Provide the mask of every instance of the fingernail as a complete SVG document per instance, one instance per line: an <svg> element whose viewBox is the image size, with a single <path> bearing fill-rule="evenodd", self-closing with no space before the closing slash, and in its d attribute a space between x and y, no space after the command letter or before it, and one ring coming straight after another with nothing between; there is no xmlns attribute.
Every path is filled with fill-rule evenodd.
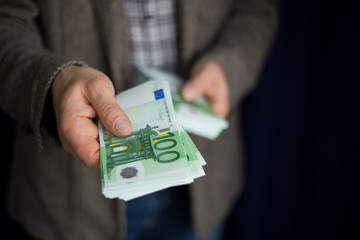
<svg viewBox="0 0 360 240"><path fill-rule="evenodd" d="M129 127L130 129L131 124L129 120L125 118L120 118L116 120L114 125L115 127L115 132L119 134L121 134L127 130Z"/></svg>
<svg viewBox="0 0 360 240"><path fill-rule="evenodd" d="M186 85L183 90L184 98L187 100L192 100L196 98L196 93L192 87L188 85Z"/></svg>

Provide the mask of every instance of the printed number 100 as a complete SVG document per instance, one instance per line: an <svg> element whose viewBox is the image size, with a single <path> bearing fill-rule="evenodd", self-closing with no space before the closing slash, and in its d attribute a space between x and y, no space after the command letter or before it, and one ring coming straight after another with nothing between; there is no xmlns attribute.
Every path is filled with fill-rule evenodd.
<svg viewBox="0 0 360 240"><path fill-rule="evenodd" d="M174 138L175 134L171 133L172 132L167 132L167 135L152 139L157 141L153 145L154 149L160 151L161 153L156 156L156 160L161 163L169 163L177 160L180 158L180 154L178 151L172 150L176 145L177 147L177 142Z"/></svg>

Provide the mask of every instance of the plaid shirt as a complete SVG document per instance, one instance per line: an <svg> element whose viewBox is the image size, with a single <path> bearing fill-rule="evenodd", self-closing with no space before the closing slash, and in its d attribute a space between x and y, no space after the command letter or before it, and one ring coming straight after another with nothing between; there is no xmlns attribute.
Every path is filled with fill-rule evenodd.
<svg viewBox="0 0 360 240"><path fill-rule="evenodd" d="M138 66L155 67L172 72L176 71L177 59L176 32L175 15L175 0L125 0L125 6L126 14L128 19L130 39L132 49L130 57L130 64L135 68Z"/></svg>

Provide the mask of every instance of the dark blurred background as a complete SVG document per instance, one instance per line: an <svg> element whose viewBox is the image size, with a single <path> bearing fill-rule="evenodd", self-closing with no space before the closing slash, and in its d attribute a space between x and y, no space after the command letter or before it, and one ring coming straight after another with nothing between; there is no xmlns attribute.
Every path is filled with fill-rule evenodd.
<svg viewBox="0 0 360 240"><path fill-rule="evenodd" d="M282 1L280 11L280 25L277 38L267 60L258 86L253 93L248 96L241 107L244 114L244 134L246 154L246 186L229 220L225 239L257 240L328 239L360 239L360 126L360 78L359 74L360 40L360 14L355 1L295 0ZM13 123L4 113L0 112L2 135L5 142L0 145L2 162L0 183L1 187L1 239L14 239L10 235L13 224L8 218L5 209L5 194L11 154Z"/></svg>
<svg viewBox="0 0 360 240"><path fill-rule="evenodd" d="M228 239L256 240L271 239L281 240L296 239L360 239L360 126L360 60L360 16L356 1L295 0L282 2L280 12L280 24L279 33L265 67L257 89L246 99L242 106L244 123L246 155L247 185L229 222Z"/></svg>

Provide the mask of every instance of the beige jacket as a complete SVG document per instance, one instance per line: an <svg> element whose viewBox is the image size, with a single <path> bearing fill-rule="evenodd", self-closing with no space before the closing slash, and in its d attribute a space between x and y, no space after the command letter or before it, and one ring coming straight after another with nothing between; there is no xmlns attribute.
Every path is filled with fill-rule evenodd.
<svg viewBox="0 0 360 240"><path fill-rule="evenodd" d="M115 239L124 234L126 223L124 216L125 206L124 201L107 199L101 194L100 171L88 169L81 164L79 160L63 151L49 133L48 126L42 120L44 104L52 79L61 68L75 62L83 62L104 72L112 79L117 93L129 86L128 43L127 25L122 2L118 0L0 0L0 107L15 119L18 125L14 147L14 157L8 199L9 214L33 235L41 239ZM255 84L265 56L273 37L276 24L276 7L274 1L268 0L181 0L177 1L180 66L182 77L187 77L191 66L200 59L209 58L218 62L224 69L229 83L232 112L229 118L230 126L215 142L194 138L195 142L208 163L205 168L206 176L195 181L190 187L191 205L193 222L199 234L205 235L210 227L217 223L228 215L243 185L242 158L242 149L238 103ZM55 126L55 122L49 124Z"/></svg>

